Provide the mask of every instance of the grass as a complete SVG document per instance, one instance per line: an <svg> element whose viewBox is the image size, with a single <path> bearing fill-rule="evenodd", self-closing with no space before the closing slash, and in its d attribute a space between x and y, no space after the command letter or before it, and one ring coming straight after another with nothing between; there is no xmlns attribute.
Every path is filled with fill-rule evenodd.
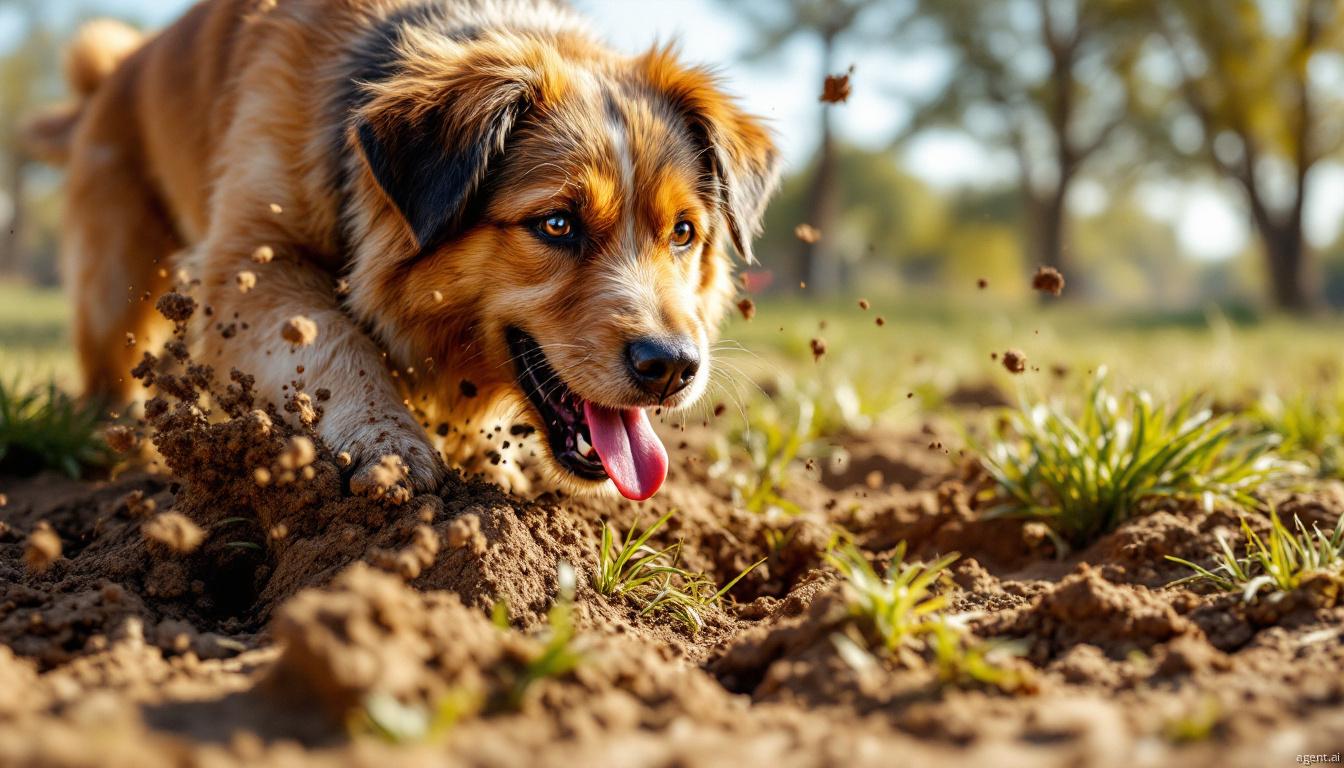
<svg viewBox="0 0 1344 768"><path fill-rule="evenodd" d="M101 413L94 405L66 394L53 383L27 388L17 384L0 384L0 470L14 474L31 474L48 469L59 470L73 478L79 478L90 468L105 466L111 462L112 456L101 435Z"/></svg>
<svg viewBox="0 0 1344 768"><path fill-rule="evenodd" d="M931 656L941 682L952 685L986 685L1010 692L1030 684L1023 672L1004 661L1016 650L1009 644L975 640L953 617L946 616L947 596L933 588L947 578L947 569L960 555L951 552L928 564L905 562L906 544L901 541L885 571L880 575L859 549L850 544L834 548L826 557L846 581L850 614L861 622L868 646L906 666L915 668L927 654ZM856 667L865 664L860 646L852 639L839 634L832 640L843 657Z"/></svg>
<svg viewBox="0 0 1344 768"><path fill-rule="evenodd" d="M620 541L610 526L603 522L598 561L593 581L594 589L605 597L619 597L629 600L639 607L641 616L665 611L678 620L692 633L701 629L704 623L702 613L708 607L717 603L744 577L765 560L757 561L720 588L704 574L691 571L679 565L680 543L659 549L649 546L648 541L671 517L676 510L670 510L644 531L637 534L634 525Z"/></svg>
<svg viewBox="0 0 1344 768"><path fill-rule="evenodd" d="M1149 393L1132 389L1116 397L1107 387L1105 369L1100 370L1076 417L1061 402L1033 406L1026 403L1008 414L996 431L995 444L983 451L982 463L996 484L995 501L987 515L1028 517L1045 521L1065 545L1084 545L1163 499L1200 499L1208 507L1219 501L1241 507L1258 504L1252 494L1266 484L1287 478L1296 468L1272 455L1278 438L1271 434L1249 435L1232 415L1217 416L1196 397L1187 397L1167 406L1157 406Z"/></svg>
<svg viewBox="0 0 1344 768"><path fill-rule="evenodd" d="M1294 455L1307 461L1320 477L1344 479L1344 388L1330 381L1317 390L1304 390L1285 398L1272 394L1264 396L1251 411L1251 417L1259 422L1264 430L1279 435L1283 440L1281 451L1286 455Z"/></svg>
<svg viewBox="0 0 1344 768"><path fill-rule="evenodd" d="M1173 583L1202 583L1224 592L1241 592L1244 601L1250 602L1264 589L1285 592L1295 590L1307 576L1320 573L1344 574L1344 518L1340 519L1333 531L1327 534L1314 525L1309 531L1301 519L1294 517L1292 529L1283 523L1276 513L1271 512L1271 527L1265 538L1256 533L1243 517L1241 522L1243 555L1238 558L1233 547L1220 532L1218 536L1219 551L1211 568L1172 555L1166 558L1192 569L1192 574Z"/></svg>

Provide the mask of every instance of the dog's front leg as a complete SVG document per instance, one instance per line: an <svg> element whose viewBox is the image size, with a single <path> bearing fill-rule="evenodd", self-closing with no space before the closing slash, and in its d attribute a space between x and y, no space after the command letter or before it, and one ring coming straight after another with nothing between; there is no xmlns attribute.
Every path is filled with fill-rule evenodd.
<svg viewBox="0 0 1344 768"><path fill-rule="evenodd" d="M202 322L192 331L199 360L220 367L236 368L255 377L258 392L279 405L300 380L306 392L329 391L316 431L332 450L350 455L350 489L357 494L396 499L407 495L400 488L421 492L435 489L445 472L440 456L405 405L376 345L341 309L334 281L328 273L307 261L300 251L277 246L258 249L250 242L202 247L193 257L192 275L201 277L200 297L211 313L196 313Z"/></svg>

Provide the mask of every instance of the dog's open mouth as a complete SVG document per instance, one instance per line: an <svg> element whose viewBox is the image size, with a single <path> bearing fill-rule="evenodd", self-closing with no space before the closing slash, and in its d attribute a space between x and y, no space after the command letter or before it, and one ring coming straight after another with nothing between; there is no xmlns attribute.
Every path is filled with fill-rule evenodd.
<svg viewBox="0 0 1344 768"><path fill-rule="evenodd" d="M519 329L510 327L506 333L518 383L540 415L550 448L558 463L568 471L581 478L596 481L610 478L622 496L634 500L645 500L657 492L666 477L668 460L665 449L652 427L645 409L637 407L611 408L587 401L575 394L550 365L543 350L533 337Z"/></svg>

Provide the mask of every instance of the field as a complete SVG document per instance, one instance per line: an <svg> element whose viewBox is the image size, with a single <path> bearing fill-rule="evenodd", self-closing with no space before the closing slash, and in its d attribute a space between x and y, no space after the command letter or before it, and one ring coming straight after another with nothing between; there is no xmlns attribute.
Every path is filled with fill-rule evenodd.
<svg viewBox="0 0 1344 768"><path fill-rule="evenodd" d="M1344 748L1344 523L1344 384L1338 322L1231 317L1216 311L1169 317L979 302L974 287L948 303L858 296L819 305L761 298L751 321L736 317L718 350L715 390L697 410L660 425L674 462L667 487L648 504L554 495L521 501L478 479L455 477L437 492L396 507L343 496L336 459L274 413L260 415L243 385L212 381L214 419L196 409L199 381L110 440L155 446L145 459L112 459L78 403L42 391L29 409L7 408L0 434L0 686L0 765L602 765L879 765L982 761L989 765L1287 765ZM11 404L31 385L72 379L59 296L0 287L0 376ZM1007 352L1026 356L1022 373L1008 371Z"/></svg>

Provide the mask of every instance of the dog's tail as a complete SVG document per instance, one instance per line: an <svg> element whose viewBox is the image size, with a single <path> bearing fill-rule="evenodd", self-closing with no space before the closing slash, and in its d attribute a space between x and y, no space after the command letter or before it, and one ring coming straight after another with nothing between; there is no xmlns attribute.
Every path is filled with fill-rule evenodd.
<svg viewBox="0 0 1344 768"><path fill-rule="evenodd" d="M74 133L89 99L120 64L143 44L143 34L125 23L110 19L98 19L86 23L78 30L65 55L65 76L75 96L73 103L43 110L25 123L22 135L23 144L28 153L39 160L56 165L63 165L68 158Z"/></svg>

